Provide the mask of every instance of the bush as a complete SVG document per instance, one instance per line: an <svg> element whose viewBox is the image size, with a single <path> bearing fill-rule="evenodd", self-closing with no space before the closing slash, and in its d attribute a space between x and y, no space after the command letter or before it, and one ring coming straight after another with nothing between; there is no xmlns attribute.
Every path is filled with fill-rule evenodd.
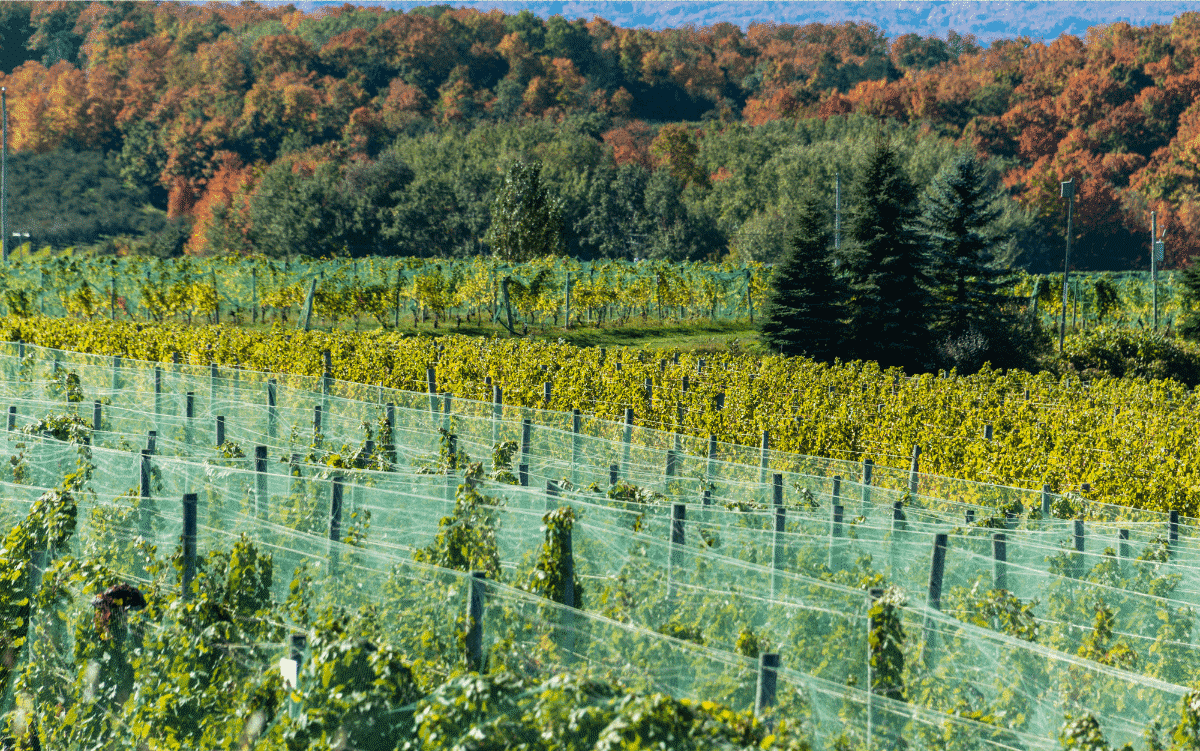
<svg viewBox="0 0 1200 751"><path fill-rule="evenodd" d="M948 334L934 344L938 368L954 369L961 374L970 374L980 371L986 362L992 369L1020 369L1035 372L1044 368L1045 359L1052 351L1052 338L1048 331L1037 322L1008 310L998 313L986 327L981 329L973 325L960 335Z"/></svg>
<svg viewBox="0 0 1200 751"><path fill-rule="evenodd" d="M1192 388L1200 383L1200 352L1177 339L1167 337L1162 334L1140 329L1100 327L1069 336L1065 341L1062 366L1065 372L1074 374L1085 380L1101 377L1171 378Z"/></svg>

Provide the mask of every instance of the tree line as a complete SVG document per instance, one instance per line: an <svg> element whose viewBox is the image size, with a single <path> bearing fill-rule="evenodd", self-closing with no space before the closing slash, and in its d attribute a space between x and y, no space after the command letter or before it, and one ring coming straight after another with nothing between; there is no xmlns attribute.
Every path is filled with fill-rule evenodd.
<svg viewBox="0 0 1200 751"><path fill-rule="evenodd" d="M1200 85L1200 14L1184 13L1168 25L1113 24L1045 43L1022 38L999 40L985 49L966 36L889 38L872 24L755 24L745 31L731 24L654 31L618 28L605 21L431 6L402 11L346 5L307 14L290 6L156 3L5 3L0 8L0 70L9 93L12 143L19 150L49 153L63 147L118 155L121 179L158 209L199 224L232 205L237 181L253 185L276 162L371 161L403 139L420 141L448 128L455 137L504 124L591 122L597 149L611 148L616 168L634 162L612 190L649 194L651 218L635 199L618 223L655 252L708 252L702 245L670 242L672 236L704 237L713 226L738 254L773 252L769 236L795 212L785 205L727 205L723 199L760 179L754 165L787 168L730 147L731 135L763 126L858 115L941 136L990 157L1020 209L1029 214L1028 239L1009 260L1037 272L1055 268L1066 220L1055 185L1070 177L1079 183L1074 245L1078 268L1139 268L1147 265L1146 218L1152 208L1168 223L1167 264L1175 267L1200 250L1200 178L1193 169ZM447 186L435 203L469 213L457 219L460 232L479 229L478 195L497 186L504 164L484 183ZM673 204L663 196L693 188L705 195ZM754 151L784 127L747 146ZM580 185L567 202L588 199ZM422 169L406 159L419 183ZM599 218L589 232L607 232ZM711 158L724 149L728 162Z"/></svg>

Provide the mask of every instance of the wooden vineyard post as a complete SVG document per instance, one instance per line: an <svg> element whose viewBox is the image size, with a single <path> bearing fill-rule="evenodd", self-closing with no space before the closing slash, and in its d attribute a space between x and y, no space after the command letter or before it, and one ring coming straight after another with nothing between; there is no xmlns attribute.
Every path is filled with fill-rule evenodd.
<svg viewBox="0 0 1200 751"><path fill-rule="evenodd" d="M473 571L468 579L467 608L468 612L465 645L466 657L468 669L474 672L479 672L483 670L483 655L482 642L484 623L484 606L486 594L486 573L481 571Z"/></svg>
<svg viewBox="0 0 1200 751"><path fill-rule="evenodd" d="M781 574L784 568L785 548L786 511L783 502L783 476L781 472L773 474L772 495L772 502L774 517L773 553L771 584L771 594L773 598L778 596L781 583Z"/></svg>
<svg viewBox="0 0 1200 751"><path fill-rule="evenodd" d="M266 519L268 514L268 505L269 501L268 490L267 459L268 446L256 444L254 454L254 468L256 484L255 496L257 515L259 519Z"/></svg>
<svg viewBox="0 0 1200 751"><path fill-rule="evenodd" d="M311 320L316 287L317 285L317 278L311 280L301 315L299 323L301 330L308 332L311 327Z"/></svg>
<svg viewBox="0 0 1200 751"><path fill-rule="evenodd" d="M686 504L675 502L672 506L672 512L670 532L670 550L667 580L668 586L668 599L673 598L675 594L675 579L677 575L677 571L682 565L685 543Z"/></svg>
<svg viewBox="0 0 1200 751"><path fill-rule="evenodd" d="M8 432L14 432L16 429L17 407L14 405L8 407L6 428Z"/></svg>
<svg viewBox="0 0 1200 751"><path fill-rule="evenodd" d="M152 526L154 515L154 508L152 498L152 476L151 457L152 453L149 449L145 449L140 452L139 471L140 500L139 507L139 535L148 541L152 541Z"/></svg>
<svg viewBox="0 0 1200 751"><path fill-rule="evenodd" d="M844 515L844 507L840 504L834 503L831 507L830 534L828 561L828 566L833 572L841 569L841 547L842 527Z"/></svg>
<svg viewBox="0 0 1200 751"><path fill-rule="evenodd" d="M274 379L268 379L267 384L267 405L268 437L275 438L277 435L278 411L277 406L277 381Z"/></svg>
<svg viewBox="0 0 1200 751"><path fill-rule="evenodd" d="M337 570L338 545L342 540L341 527L344 495L343 476L338 475L331 478L331 494L330 515L328 529L328 537L329 543L327 561L329 575L334 575Z"/></svg>
<svg viewBox="0 0 1200 751"><path fill-rule="evenodd" d="M518 484L522 487L528 487L529 481L529 469L528 464L520 463L518 466Z"/></svg>
<svg viewBox="0 0 1200 751"><path fill-rule="evenodd" d="M572 433L571 480L573 485L579 485L579 478L578 466L580 462L581 440L581 411L578 409L572 409Z"/></svg>
<svg viewBox="0 0 1200 751"><path fill-rule="evenodd" d="M209 409L214 411L216 407L219 373L217 364L214 362L210 364L210 372L209 376L210 384L210 392Z"/></svg>
<svg viewBox="0 0 1200 751"><path fill-rule="evenodd" d="M927 592L927 605L930 609L940 611L940 606L945 566L945 559L948 541L948 535L944 533L937 533L934 537L934 544L929 576Z"/></svg>
<svg viewBox="0 0 1200 751"><path fill-rule="evenodd" d="M945 567L945 560L948 541L948 535L944 532L935 534L927 588L927 607L932 611L940 611ZM923 627L923 641L918 658L922 663L937 650L938 629L932 627L930 616L927 616Z"/></svg>
<svg viewBox="0 0 1200 751"><path fill-rule="evenodd" d="M1050 518L1050 491L1051 489L1049 484L1043 484L1041 494L1041 515L1044 520Z"/></svg>
<svg viewBox="0 0 1200 751"><path fill-rule="evenodd" d="M93 401L92 422L92 432L91 443L95 445L95 434L101 431L102 427L102 403L99 401Z"/></svg>
<svg viewBox="0 0 1200 751"><path fill-rule="evenodd" d="M188 493L183 496L182 508L183 512L183 530L182 539L183 567L181 580L182 588L182 599L186 601L191 599L191 585L196 573L197 543L197 493Z"/></svg>
<svg viewBox="0 0 1200 751"><path fill-rule="evenodd" d="M385 407L385 423L391 436L389 444L385 449L390 463L394 465L397 461L397 445L396 428L395 407L394 403L388 402Z"/></svg>
<svg viewBox="0 0 1200 751"><path fill-rule="evenodd" d="M971 508L967 508L965 512L964 520L966 525L969 526L974 524L976 515L975 509Z"/></svg>
<svg viewBox="0 0 1200 751"><path fill-rule="evenodd" d="M781 663L779 653L762 653L759 657L759 663L757 677L756 695L754 712L756 717L761 718L776 704L777 678L777 672Z"/></svg>
<svg viewBox="0 0 1200 751"><path fill-rule="evenodd" d="M521 436L520 449L522 462L527 464L529 460L531 451L531 442L532 422L531 418L523 418L521 425Z"/></svg>
<svg viewBox="0 0 1200 751"><path fill-rule="evenodd" d="M630 480L631 444L634 415L632 408L626 408L624 416L623 446L622 453L622 475L627 481Z"/></svg>
<svg viewBox="0 0 1200 751"><path fill-rule="evenodd" d="M429 401L430 414L436 414L437 410L437 392L436 369L433 367L426 367L426 384Z"/></svg>
<svg viewBox="0 0 1200 751"><path fill-rule="evenodd" d="M1007 576L1006 578L1007 566L1006 535L1003 533L993 533L992 538L993 562L993 589L998 590L1007 590Z"/></svg>
<svg viewBox="0 0 1200 751"><path fill-rule="evenodd" d="M154 411L156 420L161 416L162 406L162 370L160 366L155 366L153 372L154 404Z"/></svg>
<svg viewBox="0 0 1200 751"><path fill-rule="evenodd" d="M215 445L219 448L225 444L225 417L219 414L215 419Z"/></svg>
<svg viewBox="0 0 1200 751"><path fill-rule="evenodd" d="M492 441L493 446L499 442L499 434L500 424L503 417L502 388L498 385L493 385L492 430Z"/></svg>
<svg viewBox="0 0 1200 751"><path fill-rule="evenodd" d="M869 458L863 460L862 467L861 509L861 513L864 517L867 513L871 501L871 486L874 462Z"/></svg>
<svg viewBox="0 0 1200 751"><path fill-rule="evenodd" d="M908 492L914 496L917 494L919 486L919 464L921 449L920 445L914 445L912 451L911 462L908 483Z"/></svg>
<svg viewBox="0 0 1200 751"><path fill-rule="evenodd" d="M184 442L188 444L192 442L194 433L193 426L193 421L195 413L194 405L195 403L195 393L190 391L185 393L185 414L184 437Z"/></svg>
<svg viewBox="0 0 1200 751"><path fill-rule="evenodd" d="M769 432L765 430L761 432L760 441L760 483L764 485L767 481L769 459L770 441L770 436Z"/></svg>
<svg viewBox="0 0 1200 751"><path fill-rule="evenodd" d="M121 356L114 356L112 359L112 367L111 390L114 395L120 389L121 385L120 371L121 371Z"/></svg>
<svg viewBox="0 0 1200 751"><path fill-rule="evenodd" d="M332 381L332 376L330 371L324 370L320 379L321 395L321 406L324 412L328 413L330 410L330 400Z"/></svg>
<svg viewBox="0 0 1200 751"><path fill-rule="evenodd" d="M319 447L322 442L322 407L316 404L313 409L313 441L314 445Z"/></svg>
<svg viewBox="0 0 1200 751"><path fill-rule="evenodd" d="M715 464L717 452L717 439L715 435L709 434L708 440L706 478L706 482L710 484L713 482L715 473Z"/></svg>
<svg viewBox="0 0 1200 751"><path fill-rule="evenodd" d="M665 477L669 479L676 477L677 457L676 452L672 449L668 449L666 452Z"/></svg>
<svg viewBox="0 0 1200 751"><path fill-rule="evenodd" d="M1078 578L1082 576L1084 566L1085 566L1084 556L1085 542L1085 528L1083 520L1075 519L1073 527L1073 547L1075 552L1073 564L1073 574L1074 578Z"/></svg>
<svg viewBox="0 0 1200 751"><path fill-rule="evenodd" d="M609 469L609 486L616 486L619 480L619 464L610 464Z"/></svg>

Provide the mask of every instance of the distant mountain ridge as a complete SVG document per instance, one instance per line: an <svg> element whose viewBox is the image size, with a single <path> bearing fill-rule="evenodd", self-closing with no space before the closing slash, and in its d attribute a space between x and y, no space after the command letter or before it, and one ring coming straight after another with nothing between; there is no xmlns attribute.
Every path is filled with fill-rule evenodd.
<svg viewBox="0 0 1200 751"><path fill-rule="evenodd" d="M779 2L743 0L720 2L684 2L672 0L629 2L602 2L591 0L514 2L506 0L471 0L448 4L481 9L497 8L509 14L528 9L544 19L559 13L568 19L602 17L617 26L659 29L688 25L707 26L726 21L745 28L752 23L772 21L793 24L821 23L836 24L848 21L868 21L882 28L891 38L908 33L944 36L948 30L974 34L984 45L996 39L1023 36L1048 40L1067 34L1083 37L1088 27L1122 21L1135 25L1168 24L1177 14L1200 10L1200 3L1167 0L1119 2L1104 0L1062 0L1051 2L1016 2L956 0L903 0L899 2L878 2L874 0L851 0L812 2ZM440 3L391 0L380 4L392 8L403 9ZM301 2L294 5L307 10L328 4L341 5L343 0L331 3Z"/></svg>

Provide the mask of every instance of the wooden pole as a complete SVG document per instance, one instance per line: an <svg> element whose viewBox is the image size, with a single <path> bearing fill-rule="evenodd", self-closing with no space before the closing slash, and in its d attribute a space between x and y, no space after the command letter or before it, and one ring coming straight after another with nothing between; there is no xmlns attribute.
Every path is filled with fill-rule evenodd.
<svg viewBox="0 0 1200 751"><path fill-rule="evenodd" d="M274 379L268 379L267 384L267 402L268 436L275 439L277 432L278 413L277 404L277 381Z"/></svg>
<svg viewBox="0 0 1200 751"><path fill-rule="evenodd" d="M486 593L486 573L481 571L473 571L468 580L467 606L468 612L465 646L468 669L474 672L481 672L483 668L483 657L482 642L484 623L484 604Z"/></svg>
<svg viewBox="0 0 1200 751"><path fill-rule="evenodd" d="M342 541L342 532L341 528L343 507L344 489L343 484L344 478L339 475L331 477L331 501L328 534L329 543L328 573L332 575L336 571L337 545Z"/></svg>
<svg viewBox="0 0 1200 751"><path fill-rule="evenodd" d="M927 595L927 604L930 609L940 611L940 606L945 566L945 559L948 540L948 535L944 533L937 533L934 537L934 545L929 577Z"/></svg>
<svg viewBox="0 0 1200 751"><path fill-rule="evenodd" d="M777 597L781 586L781 573L784 567L785 547L786 512L783 502L783 475L779 473L774 473L772 486L773 492L774 533L773 538L773 561L771 583L771 591L772 597Z"/></svg>
<svg viewBox="0 0 1200 751"><path fill-rule="evenodd" d="M188 493L183 495L183 532L182 539L183 567L181 580L182 588L182 599L186 601L191 599L191 585L196 573L197 543L197 493Z"/></svg>
<svg viewBox="0 0 1200 751"><path fill-rule="evenodd" d="M1006 535L1003 533L993 533L992 538L993 560L993 589L998 590L1007 590L1006 567L1007 558L1006 547Z"/></svg>
<svg viewBox="0 0 1200 751"><path fill-rule="evenodd" d="M780 655L776 653L762 653L759 657L759 661L755 705L755 716L761 718L776 702L777 678L777 672L780 666Z"/></svg>
<svg viewBox="0 0 1200 751"><path fill-rule="evenodd" d="M139 535L149 541L152 537L152 526L153 514L151 481L152 477L151 462L152 450L145 449L140 452L139 473L140 496L139 521Z"/></svg>
<svg viewBox="0 0 1200 751"><path fill-rule="evenodd" d="M313 309L313 304L317 282L317 278L311 280L302 312L300 320L300 328L307 333L311 328L311 320Z"/></svg>
<svg viewBox="0 0 1200 751"><path fill-rule="evenodd" d="M624 416L623 448L622 461L622 475L626 480L630 480L631 443L634 415L632 408L626 408Z"/></svg>
<svg viewBox="0 0 1200 751"><path fill-rule="evenodd" d="M263 445L256 445L254 453L254 468L256 480L256 492L255 496L257 515L261 520L267 517L269 500L268 491L267 458L267 447Z"/></svg>

